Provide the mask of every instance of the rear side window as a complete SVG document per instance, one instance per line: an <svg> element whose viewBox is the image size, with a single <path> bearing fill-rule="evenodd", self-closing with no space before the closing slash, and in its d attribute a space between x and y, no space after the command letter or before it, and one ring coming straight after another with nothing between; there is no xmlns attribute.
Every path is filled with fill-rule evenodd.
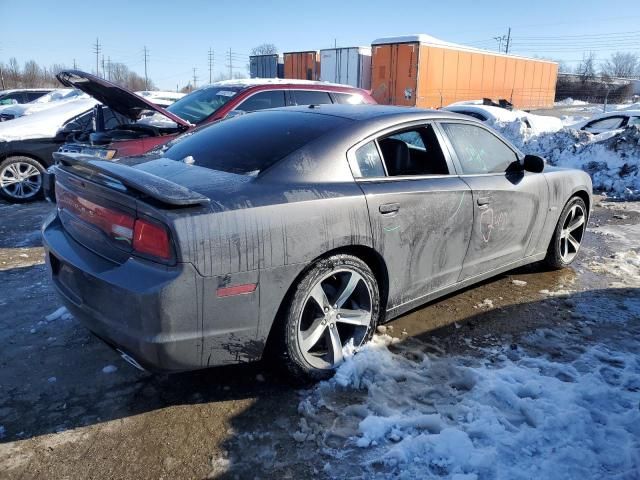
<svg viewBox="0 0 640 480"><path fill-rule="evenodd" d="M257 93L253 95L241 103L236 109L248 112L272 108L285 107L285 95L284 90L273 90L271 91L265 91Z"/></svg>
<svg viewBox="0 0 640 480"><path fill-rule="evenodd" d="M30 102L35 100L43 96L44 94L44 92L26 92L27 101Z"/></svg>
<svg viewBox="0 0 640 480"><path fill-rule="evenodd" d="M356 160L356 164L353 172L355 177L378 177L385 176L385 172L383 164L375 142L371 141L356 150L355 156Z"/></svg>
<svg viewBox="0 0 640 480"><path fill-rule="evenodd" d="M331 92L337 104L347 104L352 105L361 104L365 103L362 95L355 93L351 94L349 93Z"/></svg>
<svg viewBox="0 0 640 480"><path fill-rule="evenodd" d="M477 126L466 124L444 123L442 125L451 142L462 168L464 174L473 174L504 173L512 163L517 160L516 153L498 138L486 130Z"/></svg>
<svg viewBox="0 0 640 480"><path fill-rule="evenodd" d="M185 137L165 151L165 157L179 161L188 156L192 156L196 165L226 172L241 174L257 174L291 153L330 131L341 127L351 120L332 116L311 114L303 112L264 111L237 117L213 124Z"/></svg>
<svg viewBox="0 0 640 480"><path fill-rule="evenodd" d="M295 101L297 105L310 105L331 104L332 101L328 92L321 91L307 90L293 90Z"/></svg>
<svg viewBox="0 0 640 480"><path fill-rule="evenodd" d="M640 117L630 117L628 122L628 126L640 126Z"/></svg>
<svg viewBox="0 0 640 480"><path fill-rule="evenodd" d="M449 174L447 163L432 124L402 131L384 137L378 140L379 147L389 176L443 175Z"/></svg>

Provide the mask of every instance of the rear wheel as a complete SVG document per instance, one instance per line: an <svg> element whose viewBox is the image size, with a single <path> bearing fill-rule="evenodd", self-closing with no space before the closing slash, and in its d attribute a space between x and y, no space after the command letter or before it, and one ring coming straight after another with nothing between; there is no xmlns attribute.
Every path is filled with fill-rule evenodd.
<svg viewBox="0 0 640 480"><path fill-rule="evenodd" d="M0 163L0 195L10 202L17 203L29 202L37 199L41 197L42 191L44 167L37 161L29 157L17 156L7 158Z"/></svg>
<svg viewBox="0 0 640 480"><path fill-rule="evenodd" d="M583 200L578 197L573 197L566 205L559 218L557 226L549 246L545 262L549 266L553 268L564 268L574 261L578 253L583 240L586 229L587 217L587 209Z"/></svg>
<svg viewBox="0 0 640 480"><path fill-rule="evenodd" d="M380 304L377 282L370 268L359 258L348 255L336 255L320 261L313 266L298 283L285 318L283 359L290 372L296 377L302 378L321 379L329 377L333 370L343 361L343 348L352 346L358 347L371 339L378 321Z"/></svg>

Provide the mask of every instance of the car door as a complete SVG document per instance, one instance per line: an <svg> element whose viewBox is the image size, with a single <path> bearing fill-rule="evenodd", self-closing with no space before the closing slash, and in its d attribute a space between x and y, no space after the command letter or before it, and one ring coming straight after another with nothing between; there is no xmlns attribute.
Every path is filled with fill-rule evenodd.
<svg viewBox="0 0 640 480"><path fill-rule="evenodd" d="M291 91L295 105L313 105L332 104L332 100L330 95L328 91L314 90L309 90L295 89Z"/></svg>
<svg viewBox="0 0 640 480"><path fill-rule="evenodd" d="M467 184L455 175L449 157L441 147L439 134L432 123L423 122L384 131L358 144L349 151L349 161L356 180L366 196L376 250L382 255L388 270L389 286L387 309L391 310L456 282L460 274L471 233L473 212L471 191Z"/></svg>
<svg viewBox="0 0 640 480"><path fill-rule="evenodd" d="M548 207L548 187L544 174L525 172L520 165L520 154L490 130L480 125L459 121L443 121L440 125L461 179L470 187L473 195L473 229L460 280L468 279L518 261L532 253L545 221Z"/></svg>

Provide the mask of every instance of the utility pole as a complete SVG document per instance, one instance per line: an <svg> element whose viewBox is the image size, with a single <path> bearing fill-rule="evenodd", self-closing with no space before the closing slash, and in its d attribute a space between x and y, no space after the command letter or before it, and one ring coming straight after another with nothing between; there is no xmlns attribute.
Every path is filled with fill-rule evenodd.
<svg viewBox="0 0 640 480"><path fill-rule="evenodd" d="M148 76L147 71L148 53L149 53L147 48L148 47L144 46L144 61L145 81L145 90L148 90Z"/></svg>
<svg viewBox="0 0 640 480"><path fill-rule="evenodd" d="M506 41L505 54L508 54L510 45L511 27L509 27Z"/></svg>
<svg viewBox="0 0 640 480"><path fill-rule="evenodd" d="M232 51L230 47L229 52L229 66L228 64L229 70L229 78L232 79L233 77L233 70L232 55Z"/></svg>
<svg viewBox="0 0 640 480"><path fill-rule="evenodd" d="M1 87L4 91L5 87L5 82L2 67L1 63L0 65L0 81Z"/></svg>
<svg viewBox="0 0 640 480"><path fill-rule="evenodd" d="M75 57L73 60L73 66L74 70L77 70L77 65Z"/></svg>
<svg viewBox="0 0 640 480"><path fill-rule="evenodd" d="M214 52L210 47L208 54L209 77L209 84L213 83L212 82L212 71L214 63Z"/></svg>
<svg viewBox="0 0 640 480"><path fill-rule="evenodd" d="M96 38L96 42L93 47L94 47L94 52L96 56L96 76L99 76L99 55L101 51L101 46L99 42L99 38Z"/></svg>
<svg viewBox="0 0 640 480"><path fill-rule="evenodd" d="M107 76L109 81L111 81L111 70L112 72L110 56L108 56L107 61Z"/></svg>
<svg viewBox="0 0 640 480"><path fill-rule="evenodd" d="M504 37L505 36L496 36L498 37L493 37L498 43L498 52L502 52L502 44Z"/></svg>
<svg viewBox="0 0 640 480"><path fill-rule="evenodd" d="M195 66L193 69L193 88L195 91L197 84L197 79L196 70L197 70Z"/></svg>
<svg viewBox="0 0 640 480"><path fill-rule="evenodd" d="M106 78L105 58L103 54L102 57L102 78Z"/></svg>

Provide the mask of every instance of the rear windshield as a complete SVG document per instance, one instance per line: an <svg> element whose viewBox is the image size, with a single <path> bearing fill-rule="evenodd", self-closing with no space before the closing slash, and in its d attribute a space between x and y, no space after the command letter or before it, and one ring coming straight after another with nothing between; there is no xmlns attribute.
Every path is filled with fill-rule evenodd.
<svg viewBox="0 0 640 480"><path fill-rule="evenodd" d="M263 111L249 114L215 123L185 138L165 151L163 156L179 161L191 156L196 165L231 173L256 175L271 165L308 143L326 133L342 126L350 120L339 117L299 112L273 111Z"/></svg>
<svg viewBox="0 0 640 480"><path fill-rule="evenodd" d="M186 96L180 99L166 108L167 110L183 119L195 124L200 122L208 117L225 104L239 92L243 88L236 86L230 87L207 87L197 90Z"/></svg>

